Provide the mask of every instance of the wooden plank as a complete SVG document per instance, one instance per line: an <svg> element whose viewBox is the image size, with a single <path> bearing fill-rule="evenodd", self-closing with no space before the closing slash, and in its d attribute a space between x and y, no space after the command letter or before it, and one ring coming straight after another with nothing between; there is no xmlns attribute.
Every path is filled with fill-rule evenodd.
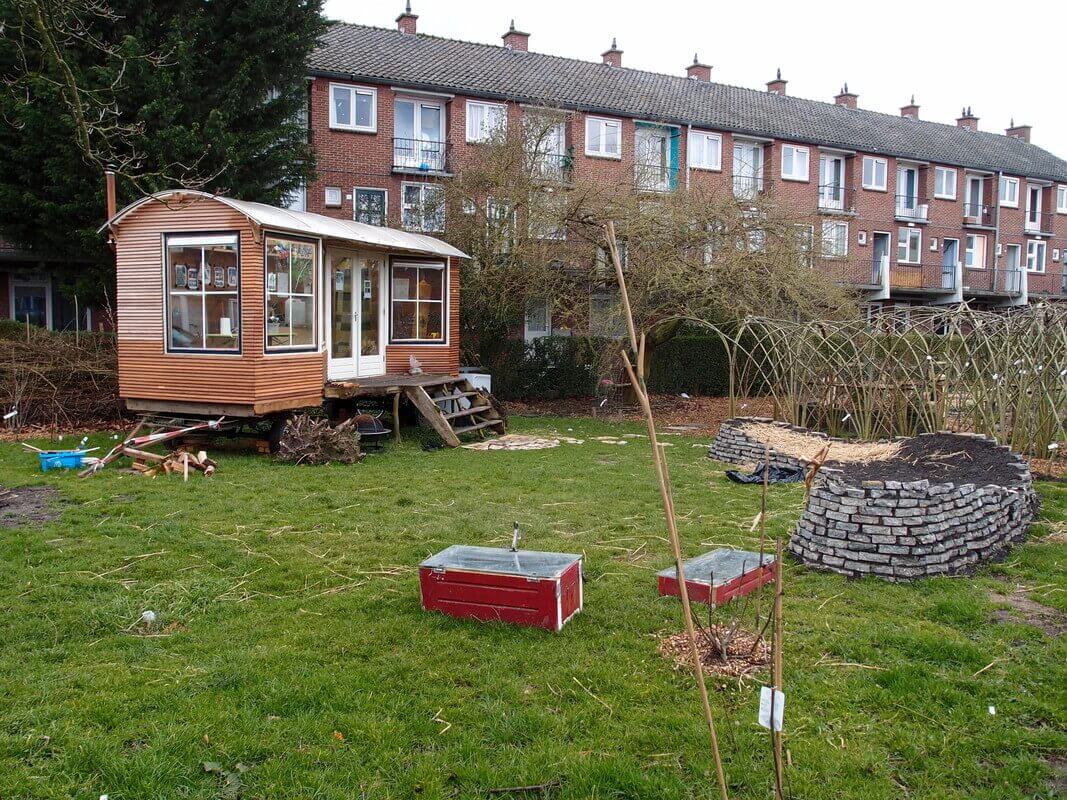
<svg viewBox="0 0 1067 800"><path fill-rule="evenodd" d="M405 395L409 398L423 417L441 437L445 444L451 447L458 447L460 443L459 439L448 422L444 419L440 409L431 399L423 387L419 386L404 387Z"/></svg>
<svg viewBox="0 0 1067 800"><path fill-rule="evenodd" d="M503 424L502 420L487 420L470 425L454 429L455 436L494 426L499 426Z"/></svg>
<svg viewBox="0 0 1067 800"><path fill-rule="evenodd" d="M450 420L461 417L470 416L484 412L493 408L489 405L482 405L478 406L472 406L469 408L443 415L446 420Z"/></svg>

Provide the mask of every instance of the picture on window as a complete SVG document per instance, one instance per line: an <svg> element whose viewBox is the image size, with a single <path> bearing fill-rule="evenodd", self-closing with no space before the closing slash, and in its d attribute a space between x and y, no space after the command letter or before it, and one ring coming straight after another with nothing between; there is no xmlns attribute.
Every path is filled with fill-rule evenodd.
<svg viewBox="0 0 1067 800"><path fill-rule="evenodd" d="M302 240L268 236L265 241L266 295L266 318L265 343L267 350L305 349L315 347L316 315L316 295L315 266L317 262L317 247L314 242Z"/></svg>
<svg viewBox="0 0 1067 800"><path fill-rule="evenodd" d="M214 279L224 275L227 269L239 270L238 234L182 234L166 236L166 268L169 276L166 303L167 327L167 346L169 351L234 352L239 350L240 303L237 287L227 287L224 281Z"/></svg>
<svg viewBox="0 0 1067 800"><path fill-rule="evenodd" d="M391 272L391 340L395 342L416 342L443 343L446 338L446 278L444 266L439 264L426 264L394 263Z"/></svg>

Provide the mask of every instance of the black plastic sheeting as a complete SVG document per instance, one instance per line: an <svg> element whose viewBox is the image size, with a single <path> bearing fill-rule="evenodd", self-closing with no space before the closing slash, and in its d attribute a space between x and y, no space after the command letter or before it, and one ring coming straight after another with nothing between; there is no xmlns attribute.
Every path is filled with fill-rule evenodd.
<svg viewBox="0 0 1067 800"><path fill-rule="evenodd" d="M728 470L724 473L732 482L744 484L762 484L764 480L764 469L770 470L766 480L772 484L802 482L805 478L805 469L801 467L766 466L760 461L751 474L745 474L737 470Z"/></svg>

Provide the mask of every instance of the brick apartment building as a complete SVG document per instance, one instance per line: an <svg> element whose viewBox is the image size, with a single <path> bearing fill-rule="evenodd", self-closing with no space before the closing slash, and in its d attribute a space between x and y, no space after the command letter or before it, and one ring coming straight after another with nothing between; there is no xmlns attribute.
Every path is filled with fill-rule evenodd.
<svg viewBox="0 0 1067 800"><path fill-rule="evenodd" d="M893 309L906 317L911 306L967 302L982 307L1010 306L1046 299L1067 299L1067 162L1030 143L1030 126L1014 126L1003 135L978 130L978 118L965 108L955 126L921 120L914 98L895 116L863 110L845 85L832 104L791 97L781 73L761 91L713 83L710 67L695 60L681 76L627 69L615 41L596 63L529 52L529 34L510 28L499 47L420 34L410 4L393 30L335 23L310 59L309 130L318 157L318 178L298 201L308 211L437 233L449 224L444 213L420 214L455 164L461 163L495 125L520 125L524 114L539 107L567 110L567 118L551 138L541 168L566 168L571 184L589 180L630 181L637 191L682 191L695 185L731 191L743 201L759 194L810 217L816 265L860 290L871 308ZM551 332L550 315L535 309L527 324L527 337Z"/></svg>

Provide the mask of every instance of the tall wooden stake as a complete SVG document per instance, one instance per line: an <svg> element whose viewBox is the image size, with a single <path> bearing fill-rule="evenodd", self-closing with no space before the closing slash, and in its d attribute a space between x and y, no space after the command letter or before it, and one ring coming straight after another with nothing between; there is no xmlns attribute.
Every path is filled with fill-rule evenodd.
<svg viewBox="0 0 1067 800"><path fill-rule="evenodd" d="M624 349L621 355L635 394L642 408L652 449L653 459L666 521L674 557L688 640L696 674L703 712L708 729L721 800L729 800L713 714L710 705L684 571L684 567L665 451L658 441L655 428L655 423L644 380L643 370L644 336L638 341L622 268L618 254L613 223L607 224L607 239L620 288L620 296L627 325L632 351L638 358L638 372L635 371Z"/></svg>

